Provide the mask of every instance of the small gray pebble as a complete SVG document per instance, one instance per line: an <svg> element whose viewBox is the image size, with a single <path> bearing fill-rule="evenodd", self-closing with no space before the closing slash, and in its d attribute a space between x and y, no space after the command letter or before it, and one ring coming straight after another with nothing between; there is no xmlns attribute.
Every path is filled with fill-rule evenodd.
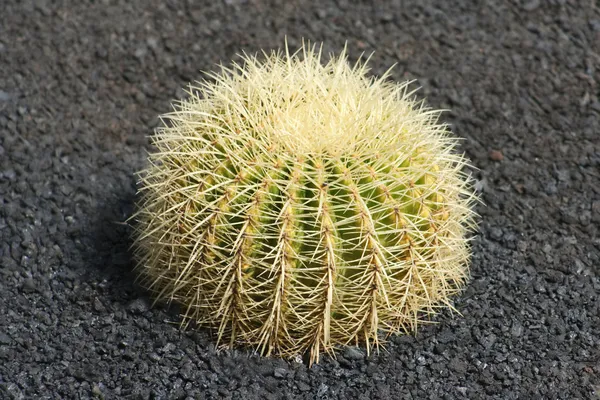
<svg viewBox="0 0 600 400"><path fill-rule="evenodd" d="M36 286L34 280L31 278L26 278L24 282L22 288L23 291L27 293L31 293L36 291Z"/></svg>
<svg viewBox="0 0 600 400"><path fill-rule="evenodd" d="M8 93L2 90L0 90L0 101L7 101L11 100L12 96Z"/></svg>
<svg viewBox="0 0 600 400"><path fill-rule="evenodd" d="M146 299L142 298L138 298L129 303L128 308L129 311L134 313L141 314L149 310L150 309L150 305Z"/></svg>
<svg viewBox="0 0 600 400"><path fill-rule="evenodd" d="M348 347L344 350L344 354L343 354L346 359L353 360L360 360L364 358L364 354L358 349L354 347Z"/></svg>
<svg viewBox="0 0 600 400"><path fill-rule="evenodd" d="M12 339L5 333L0 332L0 345L7 345L11 343Z"/></svg>

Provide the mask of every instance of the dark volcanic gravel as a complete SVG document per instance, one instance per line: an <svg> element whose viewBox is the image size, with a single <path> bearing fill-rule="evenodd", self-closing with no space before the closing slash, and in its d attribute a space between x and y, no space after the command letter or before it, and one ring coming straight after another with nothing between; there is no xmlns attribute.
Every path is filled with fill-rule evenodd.
<svg viewBox="0 0 600 400"><path fill-rule="evenodd" d="M218 0L205 2L161 0L49 1L2 0L0 18L0 399L102 398L109 399L456 399L600 399L600 12L596 1L546 0L467 2L380 1L355 6L347 0L296 1ZM207 332L179 332L176 311L151 306L144 292L135 287L125 218L132 214L136 171L142 168L156 116L170 110L170 101L183 96L182 87L221 60L227 62L243 49L250 52L282 46L285 34L294 48L302 37L326 43L325 51L339 51L347 39L352 59L374 50L373 73L379 74L396 62L395 80L416 79L431 106L452 109L444 117L464 139L464 149L479 169L476 174L486 207L479 207L482 233L474 243L472 281L455 303L463 317L443 313L415 336L396 337L382 353L367 358L362 348L349 348L315 366L260 358L246 351L216 352Z"/></svg>

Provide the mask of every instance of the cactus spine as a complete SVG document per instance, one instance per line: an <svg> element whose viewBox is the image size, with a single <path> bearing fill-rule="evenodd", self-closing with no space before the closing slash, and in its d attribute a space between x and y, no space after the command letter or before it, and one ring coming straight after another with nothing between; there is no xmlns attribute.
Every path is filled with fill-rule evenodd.
<svg viewBox="0 0 600 400"><path fill-rule="evenodd" d="M140 200L135 218L135 253L142 282L158 298L182 304L184 320L214 329L220 343L252 345L265 355L275 354L290 357L309 350L311 363L336 346L364 342L368 349L379 344L381 335L412 331L439 307L450 306L449 297L460 289L468 275L469 249L467 234L475 228L472 206L476 199L469 176L462 171L468 161L456 151L457 141L438 120L439 111L431 111L415 100L405 84L390 83L388 73L378 79L369 77L366 63L348 64L344 53L323 64L320 48L304 45L297 53L267 53L264 60L245 55L243 65L234 64L210 75L213 81L190 85L188 98L178 103L152 139L158 151L149 156L149 166L141 173Z"/></svg>

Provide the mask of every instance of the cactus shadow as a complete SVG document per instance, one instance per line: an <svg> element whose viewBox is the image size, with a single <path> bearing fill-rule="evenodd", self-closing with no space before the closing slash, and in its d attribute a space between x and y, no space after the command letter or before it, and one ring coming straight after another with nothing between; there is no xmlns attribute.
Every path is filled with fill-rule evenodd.
<svg viewBox="0 0 600 400"><path fill-rule="evenodd" d="M110 296L112 301L125 302L129 299L144 296L144 291L136 282L136 276L134 272L134 261L131 246L133 242L131 236L132 230L126 221L132 214L134 209L135 191L129 191L118 195L114 193L107 195L111 198L102 202L98 207L91 220L89 230L90 252L86 254L86 266L89 270L89 274L93 274L90 279L107 288L113 288L105 293Z"/></svg>
<svg viewBox="0 0 600 400"><path fill-rule="evenodd" d="M131 186L129 190L119 193L108 194L109 199L100 204L92 219L88 239L90 243L90 250L84 258L88 276L86 281L91 282L100 287L99 293L107 304L111 304L113 309L126 309L135 313L140 309L155 309L165 314L168 319L174 323L181 322L180 309L177 304L160 301L155 303L149 291L139 284L135 270L135 260L132 247L133 243L133 229L129 220L135 210L136 194L135 183L132 178Z"/></svg>

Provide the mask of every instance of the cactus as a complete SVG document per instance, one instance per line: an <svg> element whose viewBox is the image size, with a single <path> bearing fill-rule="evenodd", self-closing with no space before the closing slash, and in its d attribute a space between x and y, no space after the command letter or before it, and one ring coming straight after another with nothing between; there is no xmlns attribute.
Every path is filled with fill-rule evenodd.
<svg viewBox="0 0 600 400"><path fill-rule="evenodd" d="M364 344L369 352L390 334L412 332L440 308L452 307L449 297L459 291L467 279L470 254L469 235L475 228L473 204L477 200L470 176L463 170L469 161L456 151L457 140L439 120L440 112L426 108L408 89L409 83L391 83L389 71L379 78L369 77L367 62L348 63L346 52L322 62L322 48L304 44L295 54L285 50L257 56L243 55L243 64L234 64L208 76L212 79L189 86L188 97L176 104L152 138L157 150L149 156L149 166L140 173L140 198L135 216L135 254L140 281L159 300L176 301L182 308L182 322L212 329L220 345L250 345L266 356L276 354L287 358L308 352L311 364L340 345Z"/></svg>

